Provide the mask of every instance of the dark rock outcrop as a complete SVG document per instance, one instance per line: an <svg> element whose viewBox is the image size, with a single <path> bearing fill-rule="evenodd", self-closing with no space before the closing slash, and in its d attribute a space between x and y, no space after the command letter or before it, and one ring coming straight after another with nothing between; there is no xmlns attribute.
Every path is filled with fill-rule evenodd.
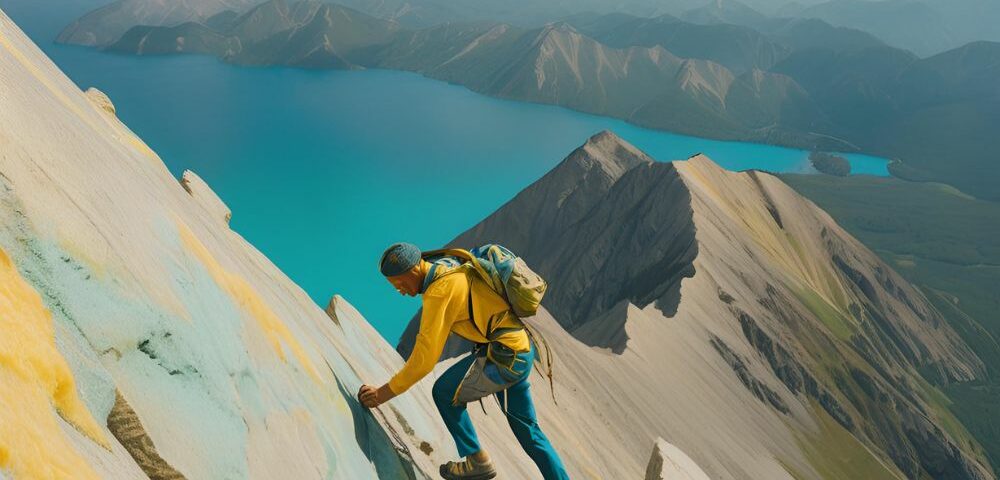
<svg viewBox="0 0 1000 480"><path fill-rule="evenodd" d="M145 430L139 417L122 395L120 391L116 391L115 403L107 419L107 427L118 441L122 444L142 470L151 480L184 480L187 478L160 456L152 440Z"/></svg>

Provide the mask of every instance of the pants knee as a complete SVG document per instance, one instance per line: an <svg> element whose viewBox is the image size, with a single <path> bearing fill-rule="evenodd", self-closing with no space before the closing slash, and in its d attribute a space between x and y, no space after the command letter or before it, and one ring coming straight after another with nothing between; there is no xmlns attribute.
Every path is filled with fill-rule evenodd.
<svg viewBox="0 0 1000 480"><path fill-rule="evenodd" d="M441 406L450 406L454 392L448 392L449 388L439 380L432 386L432 397L436 405Z"/></svg>
<svg viewBox="0 0 1000 480"><path fill-rule="evenodd" d="M535 422L521 418L516 418L512 417L508 419L510 427L515 436L520 442L530 444L537 443L538 438L541 436L541 430L538 424Z"/></svg>

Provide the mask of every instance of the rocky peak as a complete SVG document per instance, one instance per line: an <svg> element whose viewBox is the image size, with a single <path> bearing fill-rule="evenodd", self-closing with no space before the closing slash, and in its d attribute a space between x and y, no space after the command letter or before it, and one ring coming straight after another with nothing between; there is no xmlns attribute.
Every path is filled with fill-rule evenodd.
<svg viewBox="0 0 1000 480"><path fill-rule="evenodd" d="M625 172L638 165L652 163L654 160L638 149L609 130L604 130L589 138L585 143L566 158L563 163L577 163L587 168L598 167L613 179L617 179Z"/></svg>
<svg viewBox="0 0 1000 480"><path fill-rule="evenodd" d="M495 213L451 244L461 246L477 245L487 238L507 246L520 254L544 276L565 279L564 288L553 290L546 304L560 322L586 342L622 351L625 336L616 334L594 336L594 330L608 333L606 324L577 330L589 321L599 318L623 301L642 306L655 302L667 313L675 310L679 297L680 280L694 272L691 262L696 253L688 194L673 165L655 161L613 133L605 131L593 136L551 171ZM661 281L665 276L672 277L672 281Z"/></svg>

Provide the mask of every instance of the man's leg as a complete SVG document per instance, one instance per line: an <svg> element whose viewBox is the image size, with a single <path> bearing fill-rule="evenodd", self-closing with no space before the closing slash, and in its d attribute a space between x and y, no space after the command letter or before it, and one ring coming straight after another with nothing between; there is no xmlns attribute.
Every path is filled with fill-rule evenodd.
<svg viewBox="0 0 1000 480"><path fill-rule="evenodd" d="M444 372L436 381L432 389L432 396L439 412L446 426L454 439L460 457L466 457L481 450L477 435L465 405L453 406L452 400L459 384L475 359L475 355L470 354L463 358Z"/></svg>
<svg viewBox="0 0 1000 480"><path fill-rule="evenodd" d="M522 447L539 468L545 480L568 480L569 478L559 457L538 424L536 414L531 396L529 380L526 378L504 391L497 393L500 404L504 405L504 396L507 395L507 419L512 430Z"/></svg>

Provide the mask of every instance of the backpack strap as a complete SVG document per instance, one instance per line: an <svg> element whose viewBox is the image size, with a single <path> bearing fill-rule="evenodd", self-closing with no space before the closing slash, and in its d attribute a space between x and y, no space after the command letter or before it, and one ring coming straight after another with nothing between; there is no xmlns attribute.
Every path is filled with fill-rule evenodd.
<svg viewBox="0 0 1000 480"><path fill-rule="evenodd" d="M425 252L421 256L422 259L427 261L432 265L424 279L420 293L425 292L432 282L436 280L436 272L439 266L459 267L462 263L451 256L440 253L442 251ZM442 276L452 273L454 267L451 271L445 272Z"/></svg>
<svg viewBox="0 0 1000 480"><path fill-rule="evenodd" d="M497 285L496 280L479 262L477 257L467 250L458 248L445 248L422 252L421 257L425 259L428 258L447 256L456 257L466 261L461 265L469 265L468 270L474 271L477 275L491 287L491 289L503 298L503 292L497 288L503 285ZM474 319L473 307L472 284L472 278L470 277L468 304L468 308L469 320L478 331L478 327ZM484 338L489 339L489 335L492 325L489 325L486 332L480 331ZM445 273L445 275L458 271L459 267ZM428 276L429 278L434 266Z"/></svg>
<svg viewBox="0 0 1000 480"><path fill-rule="evenodd" d="M502 284L499 284L500 279L493 276L481 265L477 257L467 250L458 248L432 250L422 253L422 258L426 258L440 256L452 256L460 258L464 260L472 266L474 271L485 281L489 284L494 291L498 291L502 295Z"/></svg>
<svg viewBox="0 0 1000 480"><path fill-rule="evenodd" d="M468 292L468 298L467 305L469 320L473 327L478 331L478 327L474 319L474 312L473 303L472 288L471 277ZM480 332L485 338L487 333L479 331Z"/></svg>
<svg viewBox="0 0 1000 480"><path fill-rule="evenodd" d="M420 293L424 293L427 289L430 284L435 280L435 275L438 264L432 263L430 269L425 277L421 288Z"/></svg>
<svg viewBox="0 0 1000 480"><path fill-rule="evenodd" d="M470 267L460 268L466 264L463 264L458 267L452 269L442 274L441 277L456 273L465 273L469 280L469 284L467 302L467 310L470 322L477 331L485 338L489 339L487 332L480 331L479 328L474 319L474 313L472 289L472 277L468 277ZM430 285L426 278L425 279L425 284ZM430 277L431 273L430 271L427 276ZM434 267L432 267L432 272Z"/></svg>
<svg viewBox="0 0 1000 480"><path fill-rule="evenodd" d="M469 320L473 327L475 329L485 338L489 339L487 333L480 330L474 319L474 313L472 289L472 278L468 276L469 268L463 269L459 266L443 274L442 276L448 275L454 273L465 272L469 280L469 284L467 302L467 309Z"/></svg>

